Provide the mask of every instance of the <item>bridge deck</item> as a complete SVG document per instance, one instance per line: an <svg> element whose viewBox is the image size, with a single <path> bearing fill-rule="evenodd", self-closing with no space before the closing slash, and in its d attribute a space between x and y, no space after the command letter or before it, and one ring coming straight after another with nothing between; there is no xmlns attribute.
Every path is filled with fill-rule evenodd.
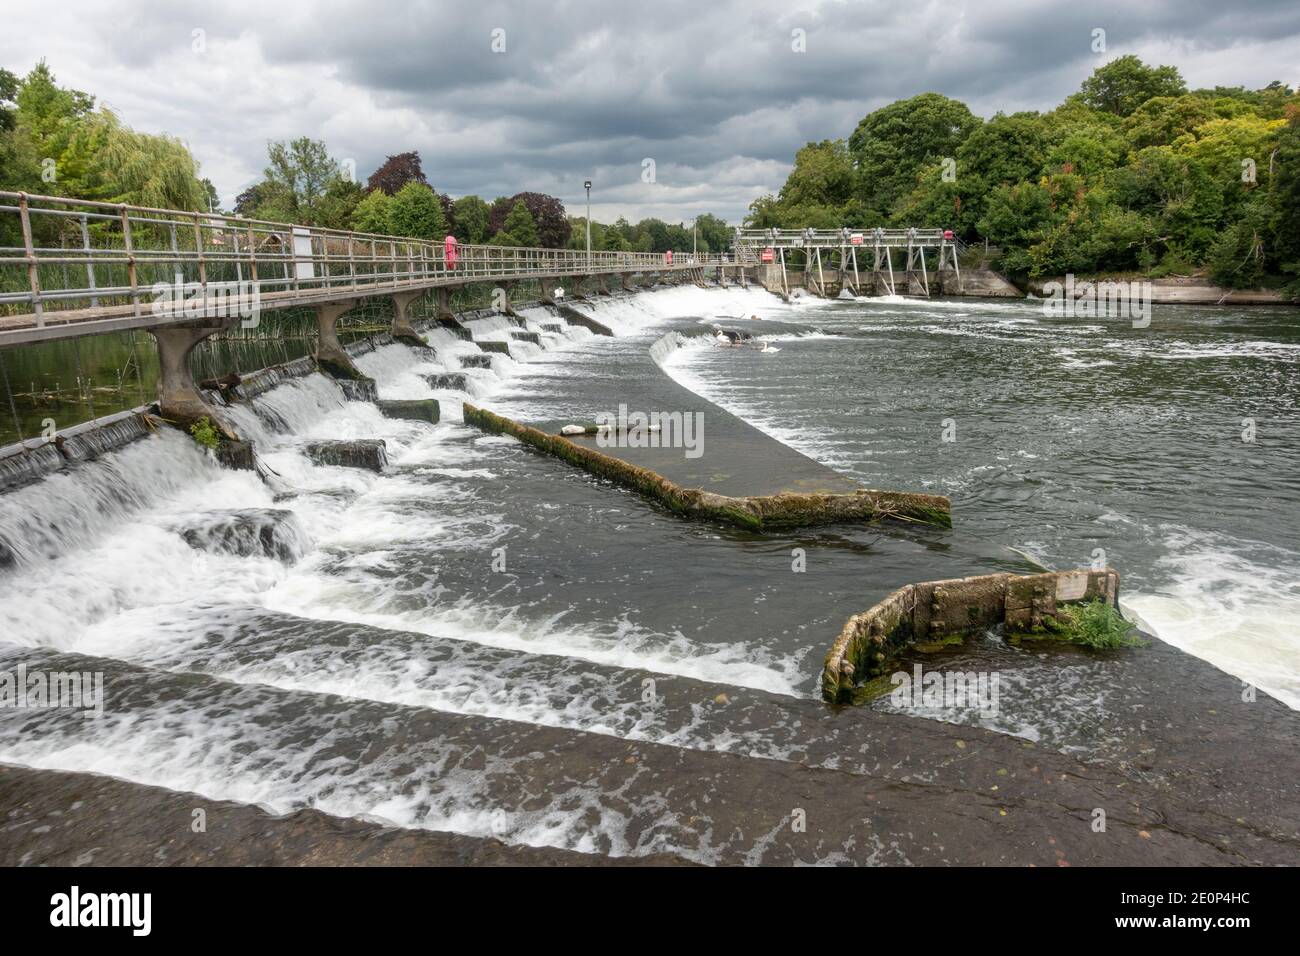
<svg viewBox="0 0 1300 956"><path fill-rule="evenodd" d="M250 309L280 309L485 282L501 283L621 274L678 273L718 266L723 257L667 254L462 244L450 236L435 240L361 233L190 211L160 209L0 191L0 235L22 236L22 246L0 246L0 346L247 315Z"/></svg>
<svg viewBox="0 0 1300 956"><path fill-rule="evenodd" d="M171 324L231 318L232 314L219 296L212 295L205 309L202 302L178 305L156 301L148 288L139 290L139 301L72 309L46 310L39 316L33 312L0 317L0 347L135 329L159 328ZM677 263L671 265L661 264L651 269L625 266L501 273L452 272L396 282L386 279L376 282L322 286L312 289L290 289L257 293L257 305L264 310L284 309L441 288L457 287L474 283L569 279L586 276L680 272L701 268L697 264Z"/></svg>

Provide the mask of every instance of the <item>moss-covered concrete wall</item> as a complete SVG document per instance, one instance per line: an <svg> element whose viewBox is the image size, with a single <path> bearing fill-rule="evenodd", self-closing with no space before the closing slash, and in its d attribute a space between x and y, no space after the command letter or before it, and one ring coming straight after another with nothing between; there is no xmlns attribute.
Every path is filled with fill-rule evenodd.
<svg viewBox="0 0 1300 956"><path fill-rule="evenodd" d="M850 494L781 494L773 496L732 497L681 487L662 475L576 443L560 435L552 435L465 402L464 422L494 434L507 434L600 477L607 478L662 503L678 514L722 521L752 530L855 521L872 521L886 518L951 526L950 504L944 496L868 490Z"/></svg>
<svg viewBox="0 0 1300 956"><path fill-rule="evenodd" d="M882 675L895 657L908 646L992 627L1001 623L1018 630L1034 629L1056 614L1059 605L1100 599L1113 606L1118 602L1119 574L1110 568L1095 571L1086 569L1030 575L997 574L911 584L895 591L868 610L849 618L825 659L822 677L823 698L834 703L849 697L855 685Z"/></svg>

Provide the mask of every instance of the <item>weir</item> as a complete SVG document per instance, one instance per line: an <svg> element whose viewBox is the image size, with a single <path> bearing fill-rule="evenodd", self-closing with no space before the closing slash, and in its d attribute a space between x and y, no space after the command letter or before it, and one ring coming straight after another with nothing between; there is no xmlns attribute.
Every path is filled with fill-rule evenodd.
<svg viewBox="0 0 1300 956"><path fill-rule="evenodd" d="M847 618L923 566L951 583L945 619L959 624L975 601L957 585L982 567L943 529L840 526L813 533L680 525L629 496L469 429L386 419L366 403L350 403L310 359L239 377L227 414L274 457L266 483L220 470L188 437L167 429L60 474L66 495L30 487L0 498L0 542L20 542L0 580L7 617L31 647L0 647L0 666L110 673L111 707L95 722L69 711L0 709L0 761L43 770L0 768L0 804L16 806L0 859L74 863L77 837L94 832L101 862L214 861L557 859L578 848L597 861L637 859L652 851L706 864L995 863L1010 865L1289 863L1295 857L1295 798L1286 787L1259 787L1254 768L1295 762L1295 717L1271 699L1239 705L1242 682L1164 644L1110 658L1016 653L999 658L1005 714L978 725L875 708L850 713L824 704L802 660ZM588 409L619 395L650 408L705 409L709 442L749 433L655 372L642 339L622 337L589 352L560 399ZM345 348L385 396L401 394L436 368L424 349L398 348L384 331ZM374 471L308 464L302 452L328 415L343 426L337 436L384 440L389 464ZM158 844L159 819L187 833L194 806L207 807L249 839ZM635 302L601 299L593 316L621 333L651 310ZM604 587L636 592L637 612L600 630ZM440 364L479 347L433 323L426 334ZM559 319L520 304L528 328L553 344ZM495 334L520 328L488 310L458 320ZM786 823L791 807L806 807L817 828L798 834ZM1078 808L1105 806L1111 828L1098 835ZM701 473L730 498L746 475ZM791 574L790 548L807 548L815 574ZM500 548L507 578L486 572L487 554ZM735 293L718 311L748 311L746 298ZM1239 710L1232 722L1211 719L1228 701ZM512 393L477 404L533 403ZM526 546L533 533L549 536L544 552ZM589 331L562 324L562 335L582 341ZM94 639L68 652L64 641L89 633ZM776 484L784 467L751 472ZM799 479L832 480L808 464ZM588 373L617 369L613 386ZM368 760L377 739L386 741L383 759ZM655 345L662 361L681 343Z"/></svg>

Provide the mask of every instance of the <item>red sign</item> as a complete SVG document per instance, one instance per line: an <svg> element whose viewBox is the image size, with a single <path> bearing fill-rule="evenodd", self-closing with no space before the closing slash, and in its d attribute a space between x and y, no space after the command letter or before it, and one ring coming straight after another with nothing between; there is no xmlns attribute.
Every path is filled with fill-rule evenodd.
<svg viewBox="0 0 1300 956"><path fill-rule="evenodd" d="M770 262L774 261L774 250L770 247L763 249L761 256L761 262Z"/></svg>
<svg viewBox="0 0 1300 956"><path fill-rule="evenodd" d="M850 243L854 245L859 245L863 243L863 236L859 233L853 233L850 238Z"/></svg>

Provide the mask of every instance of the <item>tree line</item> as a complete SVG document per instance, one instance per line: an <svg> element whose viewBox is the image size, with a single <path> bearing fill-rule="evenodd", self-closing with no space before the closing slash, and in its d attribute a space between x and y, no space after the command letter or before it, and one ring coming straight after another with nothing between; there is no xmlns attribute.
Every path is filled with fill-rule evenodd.
<svg viewBox="0 0 1300 956"><path fill-rule="evenodd" d="M0 189L175 209L215 212L286 223L435 240L451 234L464 243L585 249L585 218L570 218L558 197L526 191L488 201L474 194L453 199L431 186L416 150L391 155L361 183L352 164L335 159L324 142L305 137L269 143L263 177L238 195L231 210L221 210L214 184L199 175L199 165L184 144L174 137L135 132L87 93L61 87L43 60L24 78L0 68ZM683 224L671 225L653 217L631 225L623 218L610 225L592 222L592 249L654 252L691 250L693 239L701 252L726 249L731 235L725 221L706 214L697 220L695 234Z"/></svg>
<svg viewBox="0 0 1300 956"><path fill-rule="evenodd" d="M986 240L1000 250L999 267L1022 276L1138 272L1154 277L1205 272L1216 281L1233 287L1286 283L1289 293L1300 296L1300 95L1278 80L1257 91L1231 86L1189 91L1176 67L1148 65L1127 55L1098 68L1065 103L1048 112L999 113L984 121L960 101L933 92L894 102L865 116L848 138L809 143L797 152L792 170L778 193L751 203L747 225L764 228L912 226L950 228L967 240Z"/></svg>

